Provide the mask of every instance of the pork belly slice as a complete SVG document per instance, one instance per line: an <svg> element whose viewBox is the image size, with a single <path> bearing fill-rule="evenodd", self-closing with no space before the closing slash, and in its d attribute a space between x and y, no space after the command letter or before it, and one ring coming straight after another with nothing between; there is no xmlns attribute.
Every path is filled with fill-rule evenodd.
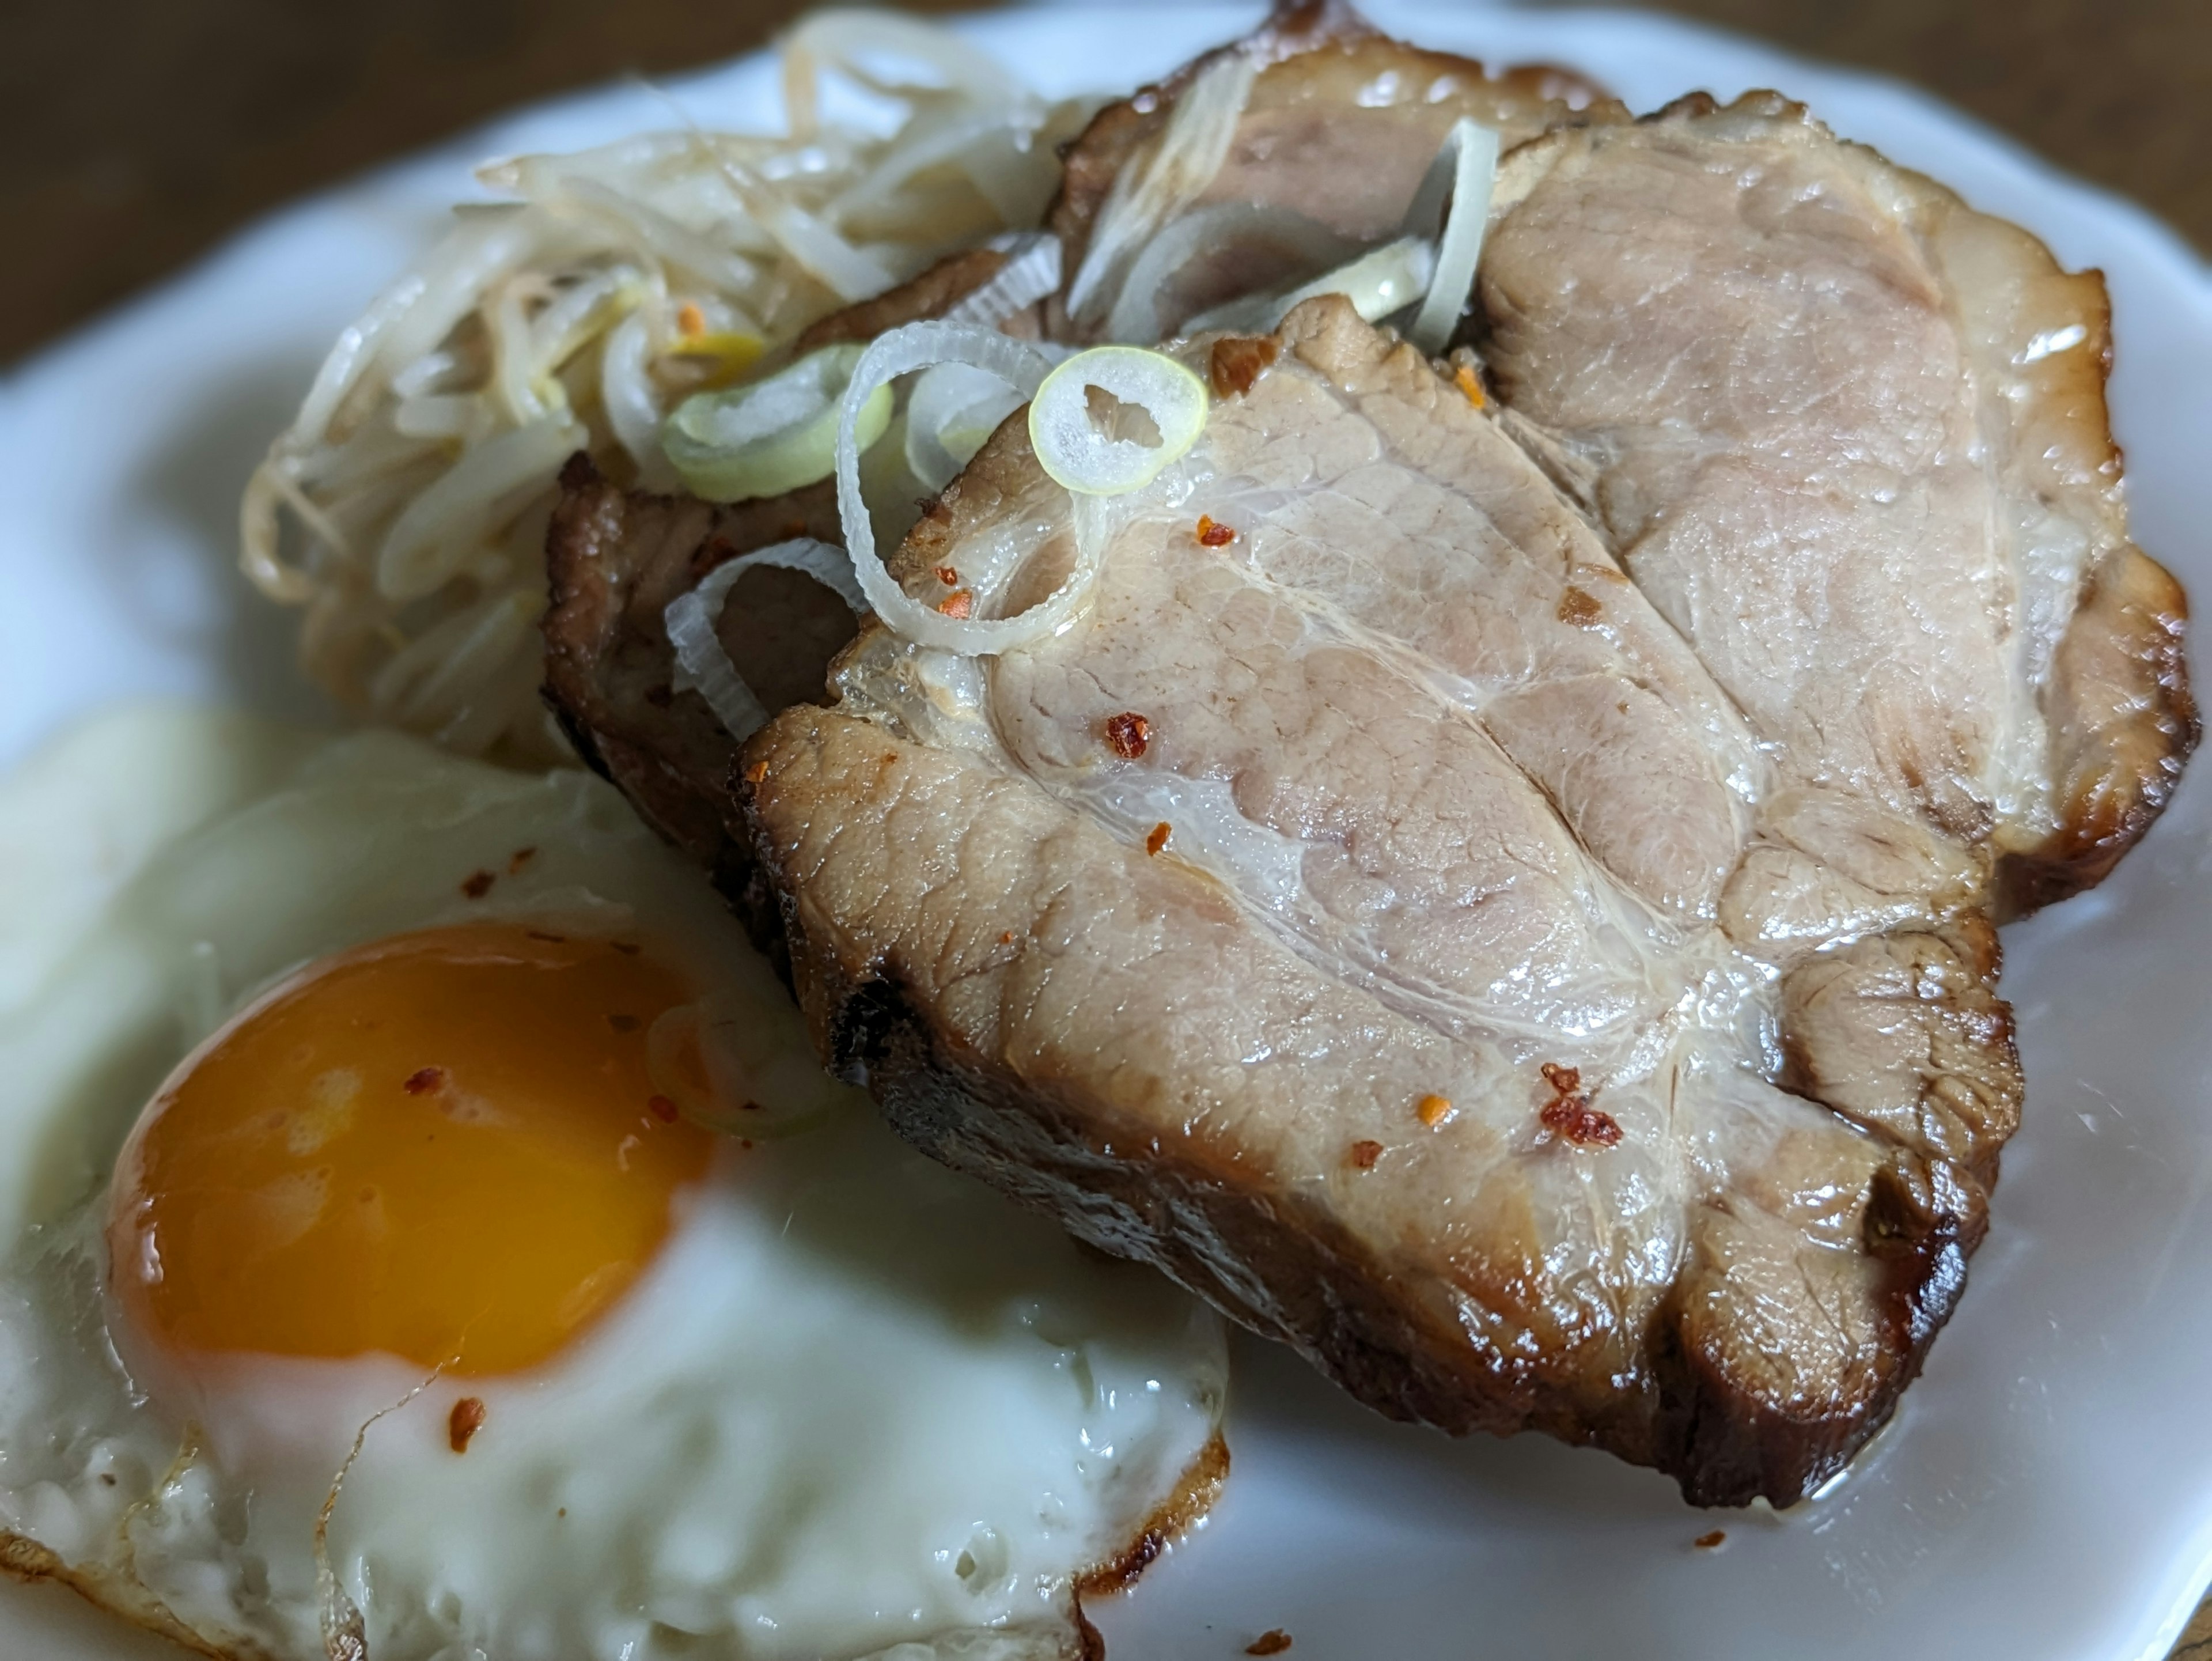
<svg viewBox="0 0 2212 1661"><path fill-rule="evenodd" d="M726 892L743 894L752 879L750 846L726 827L738 819L729 783L735 745L697 691L674 689L674 660L663 619L668 605L728 560L799 536L842 543L833 480L773 496L724 505L623 489L580 452L565 467L546 545L550 603L541 625L546 645L545 697L581 758L619 787L661 835L714 871ZM787 569L755 567L738 578L716 621L722 646L769 711L823 697L829 662L854 634L854 619L842 599L806 575ZM1001 271L1007 254L980 247L952 254L885 294L832 311L804 331L793 347L796 355L944 314ZM1009 334L1036 335L1035 307L1001 325Z"/></svg>
<svg viewBox="0 0 2212 1661"><path fill-rule="evenodd" d="M1795 794L1794 824L1765 830L1729 902L1740 935L1818 942L1832 910L1956 910L1955 873L1942 847L1891 861L1888 849L1934 838L1996 864L1994 905L2010 916L2098 882L2164 806L2197 732L2181 652L2185 603L2173 579L2128 540L2118 454L2107 428L2108 303L2098 273L2066 274L2034 238L1863 147L1839 142L1797 104L1760 92L1723 108L1699 95L1633 124L1608 110L1517 150L1503 167L1479 283L1490 366L1504 398L1560 441L1586 503L1638 585L1692 646L1775 757L1779 782ZM1826 892L1850 843L1889 868L1868 893Z"/></svg>
<svg viewBox="0 0 2212 1661"><path fill-rule="evenodd" d="M1243 58L1257 70L1218 170L1180 195L1167 222L1232 204L1270 210L1271 217L1220 221L1196 259L1171 274L1157 297L1160 335L1205 307L1242 295L1287 288L1338 263L1310 247L1313 231L1338 239L1337 257L1395 236L1420 182L1455 122L1470 117L1516 143L1607 100L1602 89L1577 73L1540 64L1493 70L1474 60L1416 47L1376 32L1342 0L1291 0L1251 35L1201 56L1165 80L1103 108L1066 152L1063 187L1051 210L1050 228L1062 239L1066 281L1050 320L1054 337L1084 341L1099 337L1113 289L1068 312L1066 297L1079 277L1103 214L1142 179L1179 104L1197 78L1229 58ZM1307 228L1305 238L1286 238L1281 222L1294 216Z"/></svg>
<svg viewBox="0 0 2212 1661"><path fill-rule="evenodd" d="M1989 928L1962 906L1940 928L1867 936L1789 982L1721 927L1722 896L1753 848L1774 771L1738 710L1492 411L1331 296L1301 306L1271 341L1200 343L1193 362L1265 365L1216 406L1198 449L1124 508L1093 605L1066 631L989 661L918 650L872 625L839 660L835 707L789 709L749 744L740 785L763 871L778 892L796 990L831 1065L865 1080L903 1134L1114 1251L1150 1261L1255 1329L1294 1345L1370 1406L1454 1431L1540 1429L1672 1472L1698 1502L1792 1501L1824 1482L1884 1420L1961 1286L2020 1088ZM1047 482L1011 421L905 540L893 569L919 595L951 564L1000 612L1050 584L1069 555L1064 496ZM1200 514L1236 532L1225 546L1199 539Z"/></svg>

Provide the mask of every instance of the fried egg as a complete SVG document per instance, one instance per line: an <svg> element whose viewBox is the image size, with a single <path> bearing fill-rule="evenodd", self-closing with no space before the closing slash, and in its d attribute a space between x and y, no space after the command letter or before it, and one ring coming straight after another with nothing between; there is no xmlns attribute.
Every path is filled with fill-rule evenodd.
<svg viewBox="0 0 2212 1661"><path fill-rule="evenodd" d="M1218 1432L1227 1361L1217 1318L1151 1274L1103 1259L908 1149L814 1062L799 1013L705 884L591 777L506 772L386 733L320 739L234 716L143 709L108 716L62 740L0 790L0 1567L65 1580L137 1622L223 1656L409 1660L1077 1655L1084 1577L1202 1511L1226 1463Z"/></svg>

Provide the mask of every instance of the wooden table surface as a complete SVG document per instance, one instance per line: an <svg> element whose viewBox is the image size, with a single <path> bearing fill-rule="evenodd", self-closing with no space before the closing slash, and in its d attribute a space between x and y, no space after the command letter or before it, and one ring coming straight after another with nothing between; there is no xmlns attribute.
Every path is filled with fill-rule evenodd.
<svg viewBox="0 0 2212 1661"><path fill-rule="evenodd" d="M13 251L0 265L0 365L173 270L261 211L396 153L444 137L504 107L626 70L661 73L755 47L801 7L782 0L357 0L342 6L298 0L118 0L91 10L74 0L7 0L5 49L0 51L0 216ZM2136 198L2212 251L2212 0L1655 0L1659 8L1771 39L1791 49L1912 79L2087 178ZM2175 1657L2212 1661L2212 1600L2207 1600ZM910 9L953 10L944 0L925 0Z"/></svg>

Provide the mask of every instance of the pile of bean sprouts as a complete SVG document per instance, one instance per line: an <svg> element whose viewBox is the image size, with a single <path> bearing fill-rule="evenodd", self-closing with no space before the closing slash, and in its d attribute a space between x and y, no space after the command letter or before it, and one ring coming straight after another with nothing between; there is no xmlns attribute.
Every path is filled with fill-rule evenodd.
<svg viewBox="0 0 2212 1661"><path fill-rule="evenodd" d="M301 657L310 674L362 717L428 734L451 749L534 763L567 757L538 700L543 660L537 624L547 602L543 543L562 460L581 448L620 483L674 488L659 441L662 419L682 398L773 362L810 320L911 277L948 252L1039 223L1060 176L1054 147L1078 130L1096 101L1048 102L951 32L886 13L817 13L781 48L787 134L774 137L707 131L686 122L577 155L527 156L487 165L478 176L505 200L461 209L446 237L340 337L297 415L251 480L241 509L243 568L264 594L304 608ZM841 76L892 113L887 132L825 120L823 81Z"/></svg>

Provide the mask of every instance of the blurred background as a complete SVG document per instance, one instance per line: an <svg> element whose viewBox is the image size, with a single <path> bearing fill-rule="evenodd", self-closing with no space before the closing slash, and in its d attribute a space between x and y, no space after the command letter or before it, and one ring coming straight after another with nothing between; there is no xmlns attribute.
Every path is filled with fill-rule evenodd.
<svg viewBox="0 0 2212 1661"><path fill-rule="evenodd" d="M0 67L0 217L17 252L0 265L0 363L7 362L189 260L264 210L392 155L444 137L506 106L631 70L659 74L754 48L805 7L786 0L356 0L343 5L296 0L5 0ZM2212 251L2212 0L1650 0L1657 8L1763 36L1794 50L1898 75L1928 88L2078 173L2136 198ZM972 9L937 0L908 0L911 10Z"/></svg>

